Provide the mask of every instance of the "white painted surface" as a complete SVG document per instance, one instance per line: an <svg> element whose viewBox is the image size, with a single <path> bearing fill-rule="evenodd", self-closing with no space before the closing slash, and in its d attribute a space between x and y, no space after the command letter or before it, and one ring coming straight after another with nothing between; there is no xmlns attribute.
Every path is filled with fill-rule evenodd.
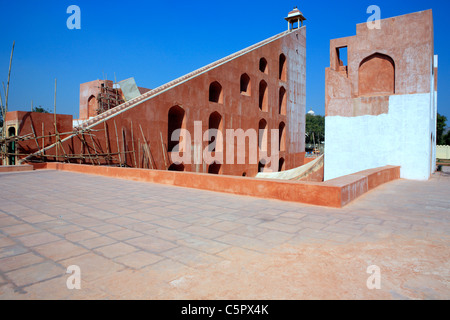
<svg viewBox="0 0 450 320"><path fill-rule="evenodd" d="M435 151L435 145L431 143L431 135L434 130L430 125L430 112L434 109L429 103L435 98L427 94L397 95L390 96L389 105L389 113L377 116L343 117L326 117L325 129L326 133L325 154L325 181L364 170L390 165L396 165L401 166L401 178L416 180L428 180L430 176L431 164L435 161L430 161L432 155Z"/></svg>

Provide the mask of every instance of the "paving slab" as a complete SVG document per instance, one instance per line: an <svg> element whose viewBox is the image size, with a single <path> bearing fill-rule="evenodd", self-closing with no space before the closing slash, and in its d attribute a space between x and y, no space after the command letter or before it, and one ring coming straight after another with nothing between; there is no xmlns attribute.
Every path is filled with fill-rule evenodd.
<svg viewBox="0 0 450 320"><path fill-rule="evenodd" d="M342 209L316 207L302 204L255 198L59 171L41 170L0 174L0 222L0 299L450 299L450 197L450 175L437 173L428 181L397 180L374 189ZM81 269L81 290L70 290L66 284L68 267L76 265ZM367 268L374 265L381 269L381 289L369 290Z"/></svg>

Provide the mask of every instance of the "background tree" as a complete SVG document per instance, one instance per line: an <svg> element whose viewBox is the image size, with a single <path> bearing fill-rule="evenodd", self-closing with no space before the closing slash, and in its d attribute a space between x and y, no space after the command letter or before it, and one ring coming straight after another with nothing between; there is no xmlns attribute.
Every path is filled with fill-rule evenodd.
<svg viewBox="0 0 450 320"><path fill-rule="evenodd" d="M45 113L51 113L51 111L41 106L37 107L34 107L32 110L32 112Z"/></svg>
<svg viewBox="0 0 450 320"><path fill-rule="evenodd" d="M319 115L315 115L307 114L306 117L306 125L305 132L307 136L305 137L305 141L307 144L311 144L314 142L317 144L325 140L325 117Z"/></svg>
<svg viewBox="0 0 450 320"><path fill-rule="evenodd" d="M450 145L450 129L443 137L443 145Z"/></svg>
<svg viewBox="0 0 450 320"><path fill-rule="evenodd" d="M445 145L444 135L444 131L446 127L446 123L447 119L445 116L441 115L438 112L437 117L437 126L436 139L437 145ZM447 139L448 137L448 132L447 134Z"/></svg>

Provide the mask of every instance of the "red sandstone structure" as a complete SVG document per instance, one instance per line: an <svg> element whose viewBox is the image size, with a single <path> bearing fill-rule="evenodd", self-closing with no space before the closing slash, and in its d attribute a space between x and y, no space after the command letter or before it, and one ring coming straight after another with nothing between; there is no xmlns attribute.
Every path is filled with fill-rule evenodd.
<svg viewBox="0 0 450 320"><path fill-rule="evenodd" d="M304 159L305 95L306 73L305 67L306 51L306 27L297 27L281 33L184 76L153 90L140 88L141 94L132 100L124 101L121 90L114 87L112 81L93 81L80 86L80 119L85 120L81 125L81 130L89 130L90 137L86 137L75 134L44 150L49 161L52 155L58 155L54 160L69 162L86 163L166 170L198 172L217 174L254 176L268 166L268 162L254 162L249 144L257 139L258 147L272 156L271 166L277 170L285 170L303 165ZM208 163L201 160L203 152L215 138L203 140L201 135L209 129L218 129L226 140L226 130L241 130L248 135L241 138L234 136L219 147L220 139L216 139L216 156L219 149L229 158L229 151L234 152L230 161ZM173 163L172 151L191 154L191 163ZM181 138L177 141L172 141L172 133L178 129L185 129L192 135L191 140ZM106 94L113 98L107 106L101 101ZM279 130L279 137L273 138L270 133L274 129ZM239 159L239 152L245 152L244 162ZM299 11L295 10L289 14L296 19ZM200 130L200 139L193 137ZM98 153L111 156L93 156ZM251 131L257 134L252 140ZM55 148L59 145L60 149L57 154Z"/></svg>
<svg viewBox="0 0 450 320"><path fill-rule="evenodd" d="M107 80L96 80L90 82L84 83L80 85L80 105L79 110L80 120L86 120L94 117L104 112L114 108L126 102L125 101L124 93L120 87L114 85L113 81ZM142 88L138 88L140 94L150 91L150 89Z"/></svg>
<svg viewBox="0 0 450 320"><path fill-rule="evenodd" d="M403 177L429 177L434 164L435 146L437 59L434 55L432 13L429 11L383 20L380 30L367 30L366 24L358 25L356 37L331 40L330 67L326 71L326 155L299 169L305 162L305 139L306 29L303 25L304 15L296 8L287 16L288 30L265 40L152 90L137 87L132 81L119 88L112 81L98 80L80 85L80 124L73 127L71 116L28 113L8 113L6 120L8 156L3 158L3 164L32 163L32 168L63 170L245 195L336 207L341 207L381 184ZM30 170L30 165L12 168L2 167L0 172ZM348 67L342 61L339 50L348 47ZM223 133L223 139L207 131L216 130ZM280 173L260 172L270 166ZM222 156L222 161L204 161L209 157L217 160ZM394 134L399 127L403 130L401 135ZM258 145L252 154L252 141ZM259 179L245 178L240 176L254 177L258 174ZM177 157L191 161L174 161ZM228 129L235 135L228 136Z"/></svg>
<svg viewBox="0 0 450 320"><path fill-rule="evenodd" d="M34 112L14 111L6 113L5 122L7 137L11 138L18 136L23 137L18 141L13 141L7 144L7 150L9 154L7 156L1 157L3 161L4 165L15 165L19 164L19 160L24 158L31 154L38 152L45 146L49 146L54 145L57 141L57 135L61 139L68 137L73 131L73 119L71 115L66 115Z"/></svg>
<svg viewBox="0 0 450 320"><path fill-rule="evenodd" d="M330 67L326 71L326 127L325 180L331 179L364 170L387 165L401 165L401 177L406 179L427 180L435 170L436 150L437 88L437 58L434 54L433 18L432 10L427 10L380 21L380 29L370 29L366 23L356 25L356 36L331 40L330 45ZM348 49L348 65L344 65L340 54L343 47Z"/></svg>

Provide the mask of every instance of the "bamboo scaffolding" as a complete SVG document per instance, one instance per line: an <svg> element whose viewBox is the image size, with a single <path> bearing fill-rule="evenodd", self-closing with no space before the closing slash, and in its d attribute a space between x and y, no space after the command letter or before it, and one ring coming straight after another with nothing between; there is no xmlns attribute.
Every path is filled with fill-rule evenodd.
<svg viewBox="0 0 450 320"><path fill-rule="evenodd" d="M42 140L42 156L45 157L45 138L43 135ZM44 136L45 132L44 129L45 125L44 127L44 122L42 122L42 133Z"/></svg>
<svg viewBox="0 0 450 320"><path fill-rule="evenodd" d="M31 140L37 138L37 139L46 138L51 138L56 137L56 134L46 135L42 136L34 137L32 133L22 136L17 136L9 137L4 139L0 139L0 144L4 143L13 142L18 142ZM59 135L68 135L77 134L82 132L86 135L93 135L93 134L83 131L75 132L71 131L73 132L60 133ZM92 131L94 130L89 130ZM99 130L102 131L104 130Z"/></svg>
<svg viewBox="0 0 450 320"><path fill-rule="evenodd" d="M128 150L128 147L126 141L126 135L124 129L123 131L123 127L121 127L122 143L122 148L123 152L124 152ZM124 154L124 166L127 166L127 156L128 155ZM130 156L130 160L131 162L131 158Z"/></svg>
<svg viewBox="0 0 450 320"><path fill-rule="evenodd" d="M136 157L135 150L134 140L133 129L133 123L131 120L131 137L132 141L133 153L134 162L134 166L137 167Z"/></svg>
<svg viewBox="0 0 450 320"><path fill-rule="evenodd" d="M50 134L45 134L45 125L42 121L42 130L40 135L38 136L34 123L30 124L32 133L21 136L17 136L0 139L0 156L7 156L25 157L24 161L37 162L58 161L77 162L88 161L93 165L102 165L102 157L107 164L118 161L120 167L126 165L128 154L135 167L141 167L141 148L143 148L145 165L149 168L154 168L153 159L149 145L146 140L141 125L140 127L141 133L145 141L145 145L141 146L140 138L138 138L139 149L137 150L134 139L134 127L131 121L131 128L132 150L127 150L125 137L123 137L123 151L120 146L117 124L114 120L117 148L117 152L111 152L110 143L106 123L104 123L104 128L100 130L96 130L87 128L85 129L78 127L74 131L62 133L58 132L56 112L56 87L57 83L55 78L55 87L54 124L53 124L55 132ZM65 135L72 135L80 140L80 153L75 154L66 152L61 139ZM15 150L4 149L12 142L23 142L33 140L38 150L31 154L23 151L24 149L20 147ZM106 152L102 152L102 147L97 148L95 140L96 136L95 132L100 132L103 131L105 136ZM52 148L54 148L54 154L45 153ZM139 152L139 164L136 158L136 152ZM46 138L51 140L47 142L50 146L46 146ZM55 142L50 141L55 138ZM90 138L90 143L86 140Z"/></svg>
<svg viewBox="0 0 450 320"><path fill-rule="evenodd" d="M91 139L95 154L96 158L97 161L99 165L101 165L98 155L96 148L95 143L92 136L93 135L89 135Z"/></svg>
<svg viewBox="0 0 450 320"><path fill-rule="evenodd" d="M167 171L168 167L166 159L166 151L164 145L162 134L160 131L161 142L163 155L164 157L165 168Z"/></svg>
<svg viewBox="0 0 450 320"><path fill-rule="evenodd" d="M144 135L141 124L140 127L140 128L143 139L145 144L144 147L144 151L146 151L149 163L150 163L152 169L154 169L153 162L151 156L150 149L148 145L147 141Z"/></svg>
<svg viewBox="0 0 450 320"><path fill-rule="evenodd" d="M35 142L38 148L39 151L41 149L39 145L38 140L36 136L36 134L33 122L31 120L31 127L34 137Z"/></svg>
<svg viewBox="0 0 450 320"><path fill-rule="evenodd" d="M103 122L104 126L105 136L105 141L107 149L107 152L110 153L110 147L109 143L108 134L106 126L106 122ZM110 163L109 158L107 162L109 165Z"/></svg>
<svg viewBox="0 0 450 320"><path fill-rule="evenodd" d="M6 117L3 106L3 103L1 91L0 89L0 110L2 115L2 119L5 120L5 115ZM3 127L2 129L2 137L3 135Z"/></svg>
<svg viewBox="0 0 450 320"><path fill-rule="evenodd" d="M55 79L55 83L54 100L54 126L56 137L56 142L58 142L59 141L58 136L57 124L56 111L56 101L57 83L57 79ZM60 154L59 153L59 144L57 144L56 147L56 155Z"/></svg>
<svg viewBox="0 0 450 320"><path fill-rule="evenodd" d="M81 137L80 139L85 147L89 155L89 158L92 164L94 164L94 162L91 156L89 149L89 147L86 142L84 138L84 133L81 133Z"/></svg>
<svg viewBox="0 0 450 320"><path fill-rule="evenodd" d="M11 52L9 68L8 74L7 87L5 95L5 116L8 111L8 104L10 80L11 71L13 56L15 44L15 41L13 41L13 44Z"/></svg>
<svg viewBox="0 0 450 320"><path fill-rule="evenodd" d="M118 137L117 128L115 120L114 121L115 130L116 136L117 145L117 149L119 153L120 168L122 165L122 161L120 153L119 139Z"/></svg>
<svg viewBox="0 0 450 320"><path fill-rule="evenodd" d="M92 154L69 154L57 156L55 155L48 155L48 153L46 157L59 158L68 158L75 159L82 158L84 159L89 158L90 155L92 158ZM97 155L100 157L104 157L116 155L123 154L123 153L130 154L133 152L131 151L126 151L128 152L112 153L98 153ZM27 156L30 154L26 153L14 153L6 152L5 155L23 156ZM33 155L37 158L42 157L42 155Z"/></svg>
<svg viewBox="0 0 450 320"><path fill-rule="evenodd" d="M141 158L140 154L141 148L140 138L138 138L138 152L139 166L137 167L141 168Z"/></svg>

